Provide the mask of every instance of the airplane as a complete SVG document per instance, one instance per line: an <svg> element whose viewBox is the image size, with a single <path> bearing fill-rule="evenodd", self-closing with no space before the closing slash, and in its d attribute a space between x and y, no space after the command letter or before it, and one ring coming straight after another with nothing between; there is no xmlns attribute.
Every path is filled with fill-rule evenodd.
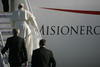
<svg viewBox="0 0 100 67"><path fill-rule="evenodd" d="M14 8L16 9L10 10L8 14L1 11L0 16L1 17L0 22L2 21L5 22L9 21L9 19L3 17L9 17L12 11L16 10L17 8L18 3L23 2L21 3L27 4L24 6L26 6L25 8L33 13L36 18L37 23L36 23L38 26L40 31L41 37L47 40L47 48L51 49L53 51L54 55L55 58L57 63L57 67L100 67L99 61L100 61L100 24L100 11L99 7L100 1L98 0L61 0L57 1L59 0L15 0L14 4ZM9 22L8 25L5 27L6 29L7 30L5 31L10 30ZM4 40L7 40L5 39L9 36L4 32ZM0 31L2 28L1 24L3 24L2 22L0 25ZM2 11L2 6L0 6L0 8ZM27 5L31 5L29 6L27 8ZM9 35L11 35L10 32L9 33L8 31ZM9 5L10 7L11 9L11 5ZM7 26L9 28L6 28ZM4 23L6 24L8 23Z"/></svg>

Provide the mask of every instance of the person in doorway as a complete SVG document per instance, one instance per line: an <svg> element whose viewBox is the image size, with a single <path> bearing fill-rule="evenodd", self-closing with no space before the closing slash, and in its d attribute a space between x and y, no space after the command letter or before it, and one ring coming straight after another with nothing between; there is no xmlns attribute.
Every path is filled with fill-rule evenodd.
<svg viewBox="0 0 100 67"><path fill-rule="evenodd" d="M9 48L9 52L8 61L10 65L10 67L21 67L21 66L24 62L26 67L27 67L28 63L27 61L28 61L26 47L25 48L25 43L24 39L18 36L19 32L19 30L17 29L13 29L12 33L13 31L13 36L8 38L7 39L5 46L2 50L1 53L4 54Z"/></svg>
<svg viewBox="0 0 100 67"><path fill-rule="evenodd" d="M35 30L35 31L39 31L38 30L34 23L34 16L32 15L33 14L28 11L24 9L24 4L22 3L21 2L18 6L18 10L14 11L11 18L12 23L12 27L17 28L19 28L21 32L19 35L21 37L25 39L26 47L28 55L28 60L31 61L32 52L35 46L35 44L33 44L33 39L32 36L33 38L31 30L28 24L31 23L31 24L34 28L32 30L36 29Z"/></svg>
<svg viewBox="0 0 100 67"><path fill-rule="evenodd" d="M41 47L33 51L32 59L31 63L31 67L56 67L56 62L53 55L52 51L46 48L46 40L45 39L41 39L39 44L40 46Z"/></svg>

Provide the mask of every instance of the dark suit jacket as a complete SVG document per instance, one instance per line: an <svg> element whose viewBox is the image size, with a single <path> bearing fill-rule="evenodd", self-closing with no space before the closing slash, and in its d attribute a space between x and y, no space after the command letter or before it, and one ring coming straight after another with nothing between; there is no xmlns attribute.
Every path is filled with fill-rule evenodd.
<svg viewBox="0 0 100 67"><path fill-rule="evenodd" d="M5 46L1 52L2 52L3 55L9 48L9 55L8 60L10 64L22 64L22 61L24 60L25 61L29 60L27 58L27 54L25 46L25 43L23 38L17 36L13 36L13 37L8 38ZM22 60L23 57L25 59Z"/></svg>
<svg viewBox="0 0 100 67"><path fill-rule="evenodd" d="M30 67L56 67L56 63L54 58L53 55L52 51L47 49L47 48L42 47L33 51L32 60L31 62L32 66Z"/></svg>

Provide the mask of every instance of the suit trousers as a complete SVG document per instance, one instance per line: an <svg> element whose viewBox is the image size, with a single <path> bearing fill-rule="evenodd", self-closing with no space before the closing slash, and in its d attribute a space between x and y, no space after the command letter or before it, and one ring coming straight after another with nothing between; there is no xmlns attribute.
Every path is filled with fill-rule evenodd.
<svg viewBox="0 0 100 67"><path fill-rule="evenodd" d="M9 0L2 0L3 8L4 12L9 12Z"/></svg>

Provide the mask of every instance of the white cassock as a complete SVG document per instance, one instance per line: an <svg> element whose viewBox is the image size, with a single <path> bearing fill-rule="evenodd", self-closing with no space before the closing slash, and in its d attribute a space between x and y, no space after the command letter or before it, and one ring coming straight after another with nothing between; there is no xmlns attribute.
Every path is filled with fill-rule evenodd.
<svg viewBox="0 0 100 67"><path fill-rule="evenodd" d="M26 47L29 61L31 61L32 51L37 48L39 47L34 43L33 44L34 40L33 37L36 37L33 35L32 37L32 33L30 28L28 24L31 23L34 28L34 29L31 30L37 29L34 23L34 21L35 17L28 11L24 9L22 9L20 10L14 11L11 18L12 22L12 26L15 28L19 28L20 29L20 33L19 36L25 39Z"/></svg>

